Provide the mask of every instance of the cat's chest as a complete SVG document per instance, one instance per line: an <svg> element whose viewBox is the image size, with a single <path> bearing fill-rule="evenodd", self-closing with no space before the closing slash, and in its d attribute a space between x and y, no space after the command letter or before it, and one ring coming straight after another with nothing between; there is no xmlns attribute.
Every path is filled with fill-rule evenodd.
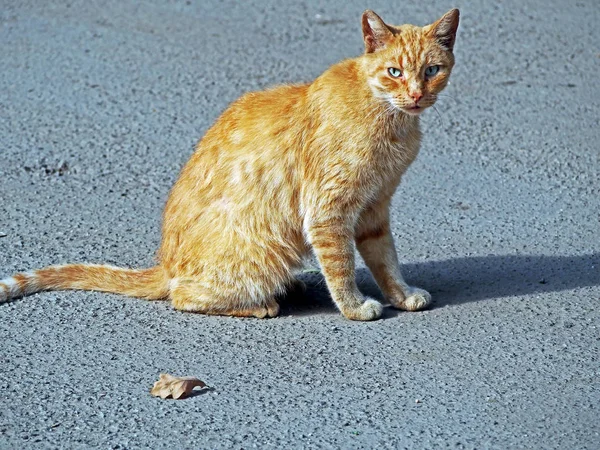
<svg viewBox="0 0 600 450"><path fill-rule="evenodd" d="M390 127L390 129L376 137L373 143L372 163L379 166L381 175L395 178L397 175L401 175L415 159L419 150L421 138L421 133L417 123L407 125Z"/></svg>

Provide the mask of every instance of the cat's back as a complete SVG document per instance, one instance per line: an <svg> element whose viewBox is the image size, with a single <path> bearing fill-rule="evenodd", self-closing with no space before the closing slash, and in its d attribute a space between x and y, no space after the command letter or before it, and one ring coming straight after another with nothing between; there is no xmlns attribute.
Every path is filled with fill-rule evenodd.
<svg viewBox="0 0 600 450"><path fill-rule="evenodd" d="M265 170L283 160L292 163L294 150L305 126L307 115L305 109L307 85L298 84L277 86L263 91L251 92L244 94L227 108L199 142L194 153L184 168L173 192L186 194L191 189L213 186L217 191L243 183L256 182L265 175ZM199 189L205 194L214 189Z"/></svg>
<svg viewBox="0 0 600 450"><path fill-rule="evenodd" d="M199 145L207 147L213 145L221 146L231 151L262 143L262 147L277 143L285 131L292 131L298 127L306 117L305 105L306 95L308 85L298 84L300 85L281 85L266 90L247 93L231 104L206 134Z"/></svg>

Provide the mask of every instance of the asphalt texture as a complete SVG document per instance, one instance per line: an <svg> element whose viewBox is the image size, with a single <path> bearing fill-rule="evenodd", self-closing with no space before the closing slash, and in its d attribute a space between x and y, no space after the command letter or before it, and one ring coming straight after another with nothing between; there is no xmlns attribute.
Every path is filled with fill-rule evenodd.
<svg viewBox="0 0 600 450"><path fill-rule="evenodd" d="M286 298L280 317L268 320L209 317L174 311L169 304L88 292L48 292L0 305L0 448L333 448L600 449L600 311L600 84L599 9L597 1L523 0L469 2L311 1L132 1L3 1L0 8L0 277L56 263L83 262L150 267L159 242L161 212L169 190L196 143L220 112L242 93L280 83L311 80L336 61L361 53L360 14L369 7L391 23L428 24L454 6L462 12L455 52L457 61L451 82L434 109L423 114L423 149L393 199L392 228L407 280L432 292L436 304L424 312L408 313L386 308L383 319L368 323L349 322L334 309L319 274L307 273L308 293ZM212 387L184 401L159 400L148 393L160 372L199 377ZM358 283L367 294L381 296L360 260Z"/></svg>

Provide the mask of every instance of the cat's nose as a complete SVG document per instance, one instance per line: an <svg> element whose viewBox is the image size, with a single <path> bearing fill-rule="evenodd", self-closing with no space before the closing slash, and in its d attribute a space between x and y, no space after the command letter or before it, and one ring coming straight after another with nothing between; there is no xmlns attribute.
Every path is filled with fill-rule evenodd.
<svg viewBox="0 0 600 450"><path fill-rule="evenodd" d="M418 91L415 91L408 94L413 99L415 103L418 103L423 96L422 92Z"/></svg>

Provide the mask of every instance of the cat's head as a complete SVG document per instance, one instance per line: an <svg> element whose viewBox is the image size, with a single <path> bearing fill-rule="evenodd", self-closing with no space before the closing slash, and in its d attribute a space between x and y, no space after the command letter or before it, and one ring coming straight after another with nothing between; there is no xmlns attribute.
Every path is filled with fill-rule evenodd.
<svg viewBox="0 0 600 450"><path fill-rule="evenodd" d="M394 108L411 115L418 115L426 108L434 104L438 94L447 84L454 62L453 49L459 21L459 9L453 9L432 24L422 27L410 25L392 26L387 24L373 11L367 10L362 15L362 27L365 46L365 66L369 85L375 96L388 102Z"/></svg>

